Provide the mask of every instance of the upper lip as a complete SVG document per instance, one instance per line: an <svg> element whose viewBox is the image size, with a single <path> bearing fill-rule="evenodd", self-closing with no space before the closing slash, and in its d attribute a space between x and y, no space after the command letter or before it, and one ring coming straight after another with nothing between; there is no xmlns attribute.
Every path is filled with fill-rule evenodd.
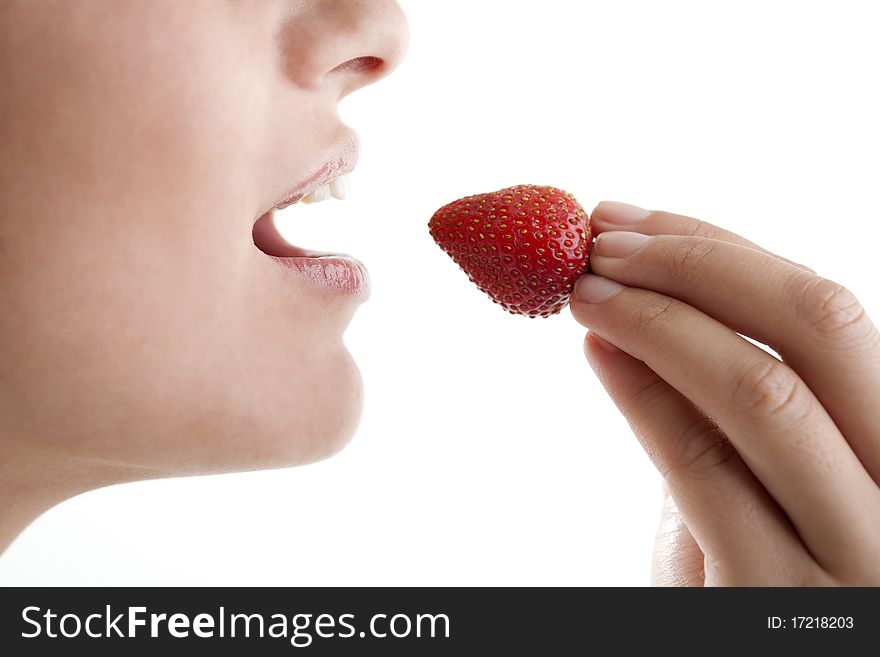
<svg viewBox="0 0 880 657"><path fill-rule="evenodd" d="M331 156L312 168L313 173L295 184L283 195L257 216L259 217L279 205L294 203L338 177L352 171L355 167L358 159L359 149L359 142L356 133L350 133L342 143L331 151Z"/></svg>

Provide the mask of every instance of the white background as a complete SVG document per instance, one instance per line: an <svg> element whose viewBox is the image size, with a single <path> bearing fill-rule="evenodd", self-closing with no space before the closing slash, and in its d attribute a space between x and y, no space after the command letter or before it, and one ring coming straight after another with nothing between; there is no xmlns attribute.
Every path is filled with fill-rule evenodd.
<svg viewBox="0 0 880 657"><path fill-rule="evenodd" d="M374 296L358 313L346 337L366 379L366 406L360 430L348 448L327 462L290 470L134 484L97 491L66 502L36 521L0 560L0 584L505 585L646 585L659 503L659 478L581 355L584 330L565 312L546 321L509 316L472 286L428 236L426 222L437 207L459 196L521 183L554 184L575 193L588 210L605 198L694 215L733 230L854 289L875 319L880 319L876 266L880 150L877 24L869 2L601 2L481 0L407 1L413 39L407 60L395 75L343 102L342 117L362 133L363 155L353 178L354 201L293 208L281 214L281 229L299 245L357 254L372 271Z"/></svg>

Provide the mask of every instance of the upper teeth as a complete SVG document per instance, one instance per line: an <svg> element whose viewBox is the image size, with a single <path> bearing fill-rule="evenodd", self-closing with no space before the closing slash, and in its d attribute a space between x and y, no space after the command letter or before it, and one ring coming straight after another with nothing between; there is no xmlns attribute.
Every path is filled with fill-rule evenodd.
<svg viewBox="0 0 880 657"><path fill-rule="evenodd" d="M300 200L304 203L314 203L324 201L333 198L340 200L346 200L350 198L351 194L350 184L347 175L343 174L317 189L313 191ZM293 203L287 203L276 206L279 209L284 209Z"/></svg>

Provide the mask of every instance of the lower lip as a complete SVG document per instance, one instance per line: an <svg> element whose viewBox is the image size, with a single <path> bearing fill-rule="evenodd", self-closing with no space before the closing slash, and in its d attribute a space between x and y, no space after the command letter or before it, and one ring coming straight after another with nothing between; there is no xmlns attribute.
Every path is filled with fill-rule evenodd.
<svg viewBox="0 0 880 657"><path fill-rule="evenodd" d="M272 209L262 215L254 224L253 233L255 246L267 257L276 263L283 271L282 273L314 287L330 290L339 294L366 298L369 294L369 276L364 264L348 255L316 252L307 250L288 244L278 233L274 225Z"/></svg>
<svg viewBox="0 0 880 657"><path fill-rule="evenodd" d="M315 287L327 289L344 295L357 296L365 298L369 295L370 283L367 269L361 262L348 256L340 255L325 255L314 257L291 257L268 256L282 267L288 275Z"/></svg>

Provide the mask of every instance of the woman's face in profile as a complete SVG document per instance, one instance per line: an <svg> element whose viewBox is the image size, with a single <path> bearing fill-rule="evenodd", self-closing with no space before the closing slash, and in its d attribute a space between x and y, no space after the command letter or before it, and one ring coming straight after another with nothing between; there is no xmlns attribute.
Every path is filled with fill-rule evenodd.
<svg viewBox="0 0 880 657"><path fill-rule="evenodd" d="M402 57L407 37L404 16L392 0L243 1L237 0L96 0L85 2L12 0L0 5L0 332L0 431L15 449L58 454L135 477L262 468L313 461L333 453L350 437L358 420L362 395L359 374L342 341L343 331L366 292L335 289L292 275L254 244L255 220L323 167L354 163L357 139L336 114L338 100L391 71Z"/></svg>

